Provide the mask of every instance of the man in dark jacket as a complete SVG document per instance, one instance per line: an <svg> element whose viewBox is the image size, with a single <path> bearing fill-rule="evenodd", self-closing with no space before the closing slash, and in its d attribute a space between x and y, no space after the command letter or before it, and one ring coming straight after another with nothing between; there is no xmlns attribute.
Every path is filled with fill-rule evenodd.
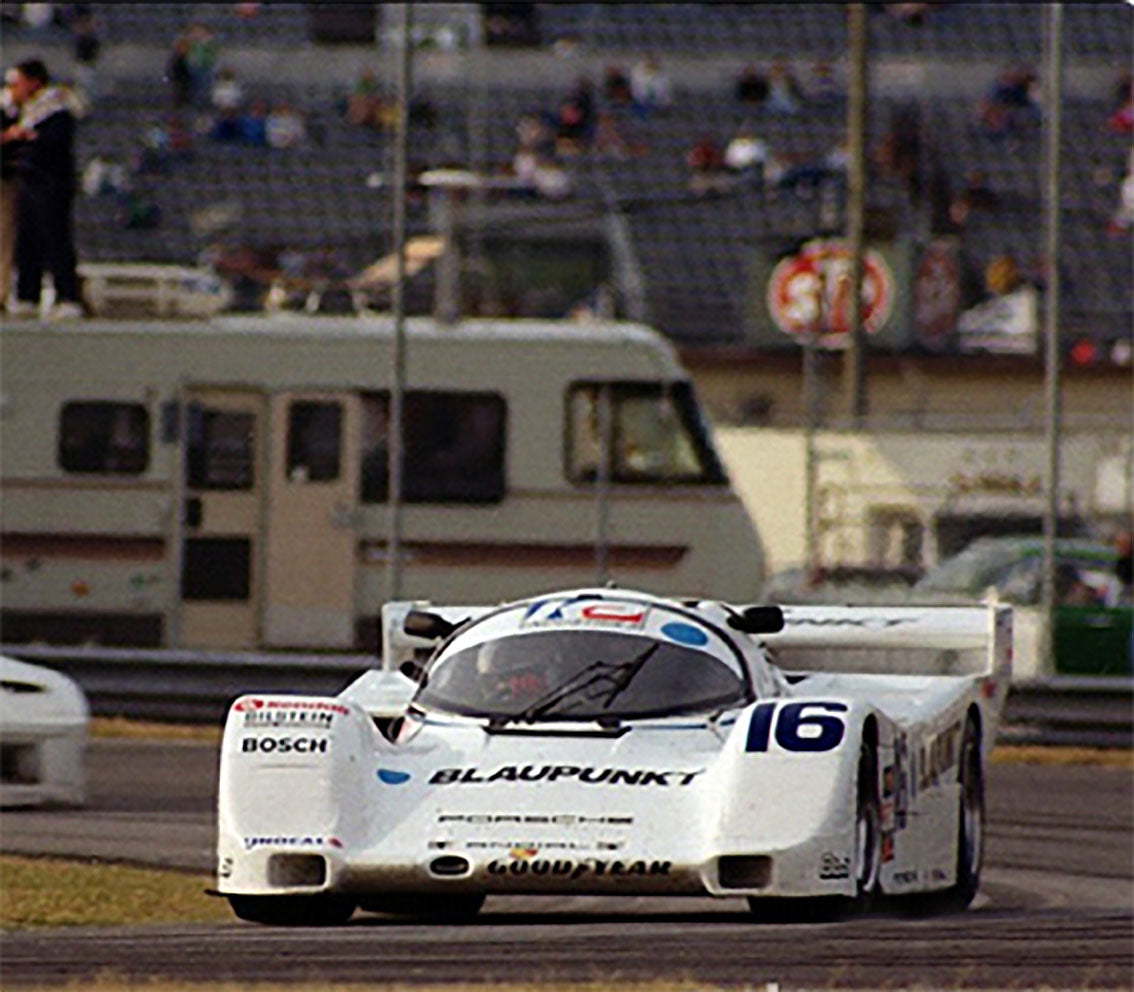
<svg viewBox="0 0 1134 992"><path fill-rule="evenodd" d="M56 300L52 316L61 318L82 316L72 228L72 210L75 188L75 164L73 148L75 121L68 92L51 84L44 62L32 58L16 66L9 85L19 113L18 122L4 131L4 145L15 143L12 162L17 190L17 219L16 264L18 269L17 294L13 314L38 312L44 267L52 273Z"/></svg>

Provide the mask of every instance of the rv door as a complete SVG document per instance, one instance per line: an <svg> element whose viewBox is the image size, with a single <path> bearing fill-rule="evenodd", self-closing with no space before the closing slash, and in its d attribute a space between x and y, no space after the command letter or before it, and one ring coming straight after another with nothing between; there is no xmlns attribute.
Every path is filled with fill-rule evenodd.
<svg viewBox="0 0 1134 992"><path fill-rule="evenodd" d="M271 400L271 447L265 572L264 641L271 647L351 648L354 643L354 594L356 555L356 528L359 487L360 404L358 395L334 392L298 392L274 395Z"/></svg>

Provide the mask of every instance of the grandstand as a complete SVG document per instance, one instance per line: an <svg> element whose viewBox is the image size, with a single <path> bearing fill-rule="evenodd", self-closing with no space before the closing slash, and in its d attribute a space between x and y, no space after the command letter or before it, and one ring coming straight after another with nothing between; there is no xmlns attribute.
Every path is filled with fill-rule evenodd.
<svg viewBox="0 0 1134 992"><path fill-rule="evenodd" d="M422 10L410 142L411 169L458 166L503 176L516 153L516 123L525 112L553 114L580 76L593 81L596 105L640 151L622 156L586 151L562 159L573 193L563 201L529 202L502 193L471 205L459 233L469 253L497 251L510 239L565 254L560 271L579 272L571 245L603 243L618 307L647 318L683 344L744 344L791 349L791 339L762 332L754 272L786 247L844 227L842 185L782 189L738 180L709 196L691 193L687 152L704 135L723 146L745 119L788 164L817 163L844 134L846 30L842 6L822 3L453 3ZM367 66L389 87L393 60L382 4L90 3L102 45L91 109L80 130L79 158L137 163L149 128L172 118L171 90L164 73L173 40L192 22L213 32L219 65L234 67L249 101L288 102L306 114L308 138L296 147L272 148L214 141L207 132L215 113L206 100L179 113L192 138L192 154L133 179L133 201L109 194L81 198L76 217L80 257L86 261L194 264L212 246L334 253L331 281L390 251L390 132L349 123L344 112L351 89ZM1042 280L1041 125L1031 120L994 135L977 122L978 103L1002 69L1043 64L1040 3L871 4L869 49L874 65L868 146L878 150L898 120L914 120L918 169L912 182L875 170L868 195L872 237L890 242L910 273L925 246L942 237L956 245L966 304L980 299L982 273L993 258L1010 253L1024 272ZM1108 126L1120 77L1132 63L1132 7L1113 2L1065 4L1066 99L1064 104L1062 237L1064 330L1068 341L1090 339L1104 356L1132 335L1131 231L1110 231L1132 136ZM602 83L607 66L629 68L648 54L659 58L674 87L671 106L647 115L606 98ZM801 80L801 107L790 115L736 100L733 82L746 64L765 72L780 61ZM6 3L6 58L35 51L63 78L74 71L67 23L30 35ZM960 225L948 223L948 207L974 169L982 173L997 202L995 210L975 211ZM420 190L410 207L410 236L434 231L437 216ZM817 61L834 66L837 89L820 101L809 88ZM909 307L895 319L906 324L879 346L919 349ZM411 286L410 309L429 308L434 276L428 267ZM579 301L563 293L538 305L566 313ZM494 298L495 309L521 313L532 300ZM467 306L484 307L484 295L468 290ZM138 201L154 209L130 220Z"/></svg>

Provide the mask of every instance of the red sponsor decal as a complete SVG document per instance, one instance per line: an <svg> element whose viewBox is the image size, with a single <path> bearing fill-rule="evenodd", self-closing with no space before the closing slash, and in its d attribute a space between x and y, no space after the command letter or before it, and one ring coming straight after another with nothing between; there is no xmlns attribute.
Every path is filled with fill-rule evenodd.
<svg viewBox="0 0 1134 992"><path fill-rule="evenodd" d="M633 612L619 612L617 607L607 607L591 605L582 609L581 614L585 619L620 623L636 624L641 623L645 615L645 610L640 610Z"/></svg>
<svg viewBox="0 0 1134 992"><path fill-rule="evenodd" d="M330 701L310 700L265 700L257 698L241 699L234 705L234 709L239 712L265 709L288 710L305 710L337 713L343 715L348 715L350 711L347 706Z"/></svg>

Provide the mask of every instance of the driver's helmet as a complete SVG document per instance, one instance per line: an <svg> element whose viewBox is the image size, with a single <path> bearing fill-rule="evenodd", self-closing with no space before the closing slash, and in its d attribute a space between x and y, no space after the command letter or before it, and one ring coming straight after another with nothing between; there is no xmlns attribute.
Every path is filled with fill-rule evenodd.
<svg viewBox="0 0 1134 992"><path fill-rule="evenodd" d="M488 694L504 701L536 698L546 690L546 682L538 656L526 649L522 638L498 638L483 643L479 648L476 661L476 671Z"/></svg>

